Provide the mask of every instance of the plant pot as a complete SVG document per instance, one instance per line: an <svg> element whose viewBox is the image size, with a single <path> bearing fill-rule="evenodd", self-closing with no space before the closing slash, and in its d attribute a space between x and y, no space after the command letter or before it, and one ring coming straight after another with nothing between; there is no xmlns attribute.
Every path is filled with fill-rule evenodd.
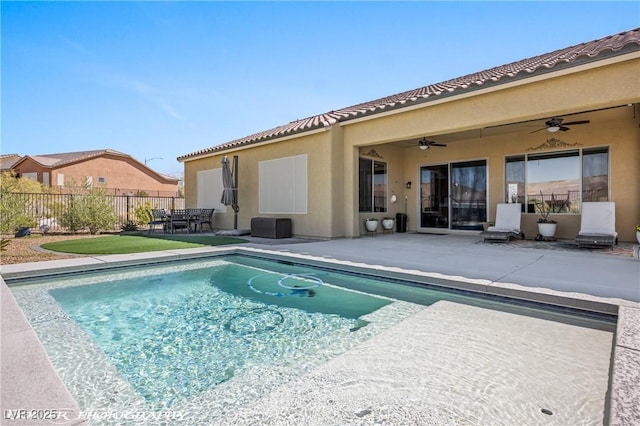
<svg viewBox="0 0 640 426"><path fill-rule="evenodd" d="M377 229L378 225L378 221L372 220L369 220L365 221L365 224L367 231L371 232L375 232Z"/></svg>
<svg viewBox="0 0 640 426"><path fill-rule="evenodd" d="M557 224L555 223L538 223L538 229L539 233L542 237L551 238L555 235Z"/></svg>
<svg viewBox="0 0 640 426"><path fill-rule="evenodd" d="M640 244L640 231L636 231L636 238L639 244Z"/></svg>
<svg viewBox="0 0 640 426"><path fill-rule="evenodd" d="M382 221L382 225L384 230L392 230L394 226L394 220L392 219L383 219Z"/></svg>

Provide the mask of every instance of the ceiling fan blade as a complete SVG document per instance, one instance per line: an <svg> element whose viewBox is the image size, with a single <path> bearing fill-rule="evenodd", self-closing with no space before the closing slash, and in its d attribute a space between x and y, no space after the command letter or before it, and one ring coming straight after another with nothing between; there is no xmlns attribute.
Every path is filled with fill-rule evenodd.
<svg viewBox="0 0 640 426"><path fill-rule="evenodd" d="M564 123L563 125L567 126L570 125L577 125L590 123L590 120L582 120L580 121L576 121Z"/></svg>
<svg viewBox="0 0 640 426"><path fill-rule="evenodd" d="M430 145L435 146L441 147L445 147L448 145L444 144L438 143L433 143Z"/></svg>
<svg viewBox="0 0 640 426"><path fill-rule="evenodd" d="M541 128L530 132L528 133L535 133L540 131L548 129L546 128L548 127L543 127L545 128Z"/></svg>
<svg viewBox="0 0 640 426"><path fill-rule="evenodd" d="M566 131L570 130L570 128L565 126L560 126L559 129L561 131Z"/></svg>

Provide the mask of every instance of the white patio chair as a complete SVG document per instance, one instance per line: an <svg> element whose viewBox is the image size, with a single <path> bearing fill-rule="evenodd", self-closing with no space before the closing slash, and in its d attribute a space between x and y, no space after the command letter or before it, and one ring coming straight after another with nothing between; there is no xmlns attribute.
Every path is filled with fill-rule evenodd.
<svg viewBox="0 0 640 426"><path fill-rule="evenodd" d="M580 230L576 238L576 242L579 247L595 247L610 246L613 250L613 245L617 245L618 241L617 233L615 229L615 202L582 202Z"/></svg>
<svg viewBox="0 0 640 426"><path fill-rule="evenodd" d="M486 231L482 232L480 235L484 240L495 240L508 241L509 239L518 237L523 239L523 234L520 229L521 225L521 219L522 203L501 203L496 205L496 212L495 225L488 227Z"/></svg>

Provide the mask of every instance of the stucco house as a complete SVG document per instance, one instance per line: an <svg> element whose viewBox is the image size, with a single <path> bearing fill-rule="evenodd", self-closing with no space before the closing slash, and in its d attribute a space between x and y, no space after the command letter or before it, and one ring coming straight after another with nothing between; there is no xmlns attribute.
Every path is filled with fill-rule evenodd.
<svg viewBox="0 0 640 426"><path fill-rule="evenodd" d="M485 222L494 220L497 203L522 202L522 229L527 236L537 234L536 202L558 202L561 207L551 216L558 221L557 238L574 238L579 230L582 201L614 201L616 205L616 228L621 241L635 240L634 226L640 222L640 28L635 29L446 81L299 120L278 127L178 157L184 165L186 207L216 207L218 226L232 227L233 211L220 204L222 156L239 156L239 227L249 227L251 217L291 217L294 235L324 238L350 238L365 235L364 219L371 216L381 218L406 213L409 232L478 233Z"/></svg>
<svg viewBox="0 0 640 426"><path fill-rule="evenodd" d="M151 196L177 196L179 179L161 174L146 166L129 155L110 149L98 150L40 155L26 155L13 163L11 169L19 176L33 179L49 187L57 189L62 193L66 193L73 181L78 186L88 179L90 184L104 186L111 195L137 194L144 193Z"/></svg>

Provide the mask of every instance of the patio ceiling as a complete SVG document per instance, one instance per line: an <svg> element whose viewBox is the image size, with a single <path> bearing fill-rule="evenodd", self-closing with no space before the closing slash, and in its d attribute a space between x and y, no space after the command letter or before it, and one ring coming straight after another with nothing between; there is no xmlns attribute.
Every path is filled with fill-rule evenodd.
<svg viewBox="0 0 640 426"><path fill-rule="evenodd" d="M424 137L430 140L445 144L461 142L480 138L493 137L511 134L517 134L528 133L545 128L545 122L552 117L541 117L541 118L519 122L503 124L444 134L436 135L430 135L426 134L414 138L392 142L391 144L404 148L416 147L420 139ZM561 116L565 122L588 120L591 122L584 126L595 125L603 122L627 117L633 119L638 112L638 104L633 105L623 105L605 109L564 114Z"/></svg>

